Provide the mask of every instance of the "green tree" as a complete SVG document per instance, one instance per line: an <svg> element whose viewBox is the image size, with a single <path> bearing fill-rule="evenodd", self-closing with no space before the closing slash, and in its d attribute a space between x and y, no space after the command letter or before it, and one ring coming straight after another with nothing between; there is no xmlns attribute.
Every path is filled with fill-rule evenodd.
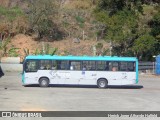
<svg viewBox="0 0 160 120"><path fill-rule="evenodd" d="M9 33L16 33L14 34L18 33L25 32L25 31L27 28L27 20L24 13L23 12L21 8L17 6L18 7L14 7L10 8L4 7L0 5L0 30L1 33L5 33L7 31Z"/></svg>
<svg viewBox="0 0 160 120"><path fill-rule="evenodd" d="M109 15L111 16L117 13L118 12L123 10L124 9L135 11L143 12L142 6L140 5L142 5L142 1L140 0L128 1L130 0L101 0L99 3L97 8L99 9L97 10L102 10L109 11Z"/></svg>
<svg viewBox="0 0 160 120"><path fill-rule="evenodd" d="M156 36L160 35L160 12L158 12L153 18L151 22L150 23L152 28L151 33L152 35L156 37Z"/></svg>
<svg viewBox="0 0 160 120"><path fill-rule="evenodd" d="M117 13L111 16L108 15L110 14L104 11L98 13L98 15L96 12L97 20L98 20L106 24L106 38L105 38L107 42L111 42L112 44L112 51L113 55L125 55L128 50L132 45L133 42L136 37L137 33L137 24L138 26L137 19L137 15L132 11L128 11L126 8L125 10L117 12Z"/></svg>
<svg viewBox="0 0 160 120"><path fill-rule="evenodd" d="M142 57L144 57L146 53L150 51L154 52L156 41L154 37L148 34L144 34L146 35L143 35L136 39L134 43L132 48L136 55L141 61ZM148 57L150 57L149 55Z"/></svg>
<svg viewBox="0 0 160 120"><path fill-rule="evenodd" d="M159 48L160 44L160 12L158 12L153 18L150 23L151 27L151 35L153 35L157 41L157 44L155 46L156 52L155 50L155 55L156 55L160 54L160 46Z"/></svg>
<svg viewBox="0 0 160 120"><path fill-rule="evenodd" d="M147 21L141 18L145 18L145 15L141 13L143 13L143 5L144 1L142 0L129 1L127 0L109 0L107 1L103 0L101 1L100 1L95 11L94 10L95 14L97 20L105 24L106 26L106 41L110 42L111 43L112 51L112 55L125 56L136 56L142 60L145 59L146 61L146 54L149 54L150 57L153 53L148 51L155 51L155 47L157 44L157 42L151 34L150 36L150 29ZM150 58L149 56L147 60L151 59ZM142 46L142 49L138 47ZM139 51L137 50L140 49Z"/></svg>
<svg viewBox="0 0 160 120"><path fill-rule="evenodd" d="M8 46L10 42L10 38L9 37L0 42L0 57L5 57L3 56L7 57L5 56L14 57L15 57L19 56L18 51L20 48L17 48L13 46L10 47Z"/></svg>
<svg viewBox="0 0 160 120"><path fill-rule="evenodd" d="M8 45L10 42L10 38L8 38L2 41L0 41L0 57L7 56Z"/></svg>
<svg viewBox="0 0 160 120"><path fill-rule="evenodd" d="M29 20L30 24L30 29L35 33L37 33L39 38L42 38L49 35L54 27L54 22L53 24L54 16L56 15L58 8L56 7L58 7L56 3L56 1L50 0L29 0L28 3L29 8L28 15Z"/></svg>

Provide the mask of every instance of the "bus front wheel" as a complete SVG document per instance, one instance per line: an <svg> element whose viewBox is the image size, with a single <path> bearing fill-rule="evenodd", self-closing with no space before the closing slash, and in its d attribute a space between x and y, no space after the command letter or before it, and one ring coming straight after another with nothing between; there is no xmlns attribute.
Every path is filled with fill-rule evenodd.
<svg viewBox="0 0 160 120"><path fill-rule="evenodd" d="M97 86L100 88L106 88L108 84L107 80L105 79L99 79L97 82Z"/></svg>
<svg viewBox="0 0 160 120"><path fill-rule="evenodd" d="M49 83L49 80L46 78L40 78L39 82L39 86L42 87L48 87Z"/></svg>

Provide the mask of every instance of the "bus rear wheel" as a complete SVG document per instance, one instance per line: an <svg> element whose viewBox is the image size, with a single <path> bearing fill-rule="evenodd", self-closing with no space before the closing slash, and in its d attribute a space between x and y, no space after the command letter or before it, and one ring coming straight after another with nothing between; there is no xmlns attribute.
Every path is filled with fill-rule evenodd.
<svg viewBox="0 0 160 120"><path fill-rule="evenodd" d="M100 88L106 88L108 84L107 80L103 79L99 79L97 82L97 86Z"/></svg>
<svg viewBox="0 0 160 120"><path fill-rule="evenodd" d="M39 82L39 86L42 87L48 87L49 83L49 80L46 78L40 78Z"/></svg>

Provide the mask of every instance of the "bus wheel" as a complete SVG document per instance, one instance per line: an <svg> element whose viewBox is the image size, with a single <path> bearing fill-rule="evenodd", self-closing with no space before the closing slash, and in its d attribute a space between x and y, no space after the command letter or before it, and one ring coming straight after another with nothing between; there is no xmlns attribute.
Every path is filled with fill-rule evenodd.
<svg viewBox="0 0 160 120"><path fill-rule="evenodd" d="M107 81L108 80L103 79L99 79L97 82L97 86L100 88L106 88L108 84Z"/></svg>
<svg viewBox="0 0 160 120"><path fill-rule="evenodd" d="M39 82L39 86L42 87L48 87L49 83L49 80L46 78L40 78Z"/></svg>

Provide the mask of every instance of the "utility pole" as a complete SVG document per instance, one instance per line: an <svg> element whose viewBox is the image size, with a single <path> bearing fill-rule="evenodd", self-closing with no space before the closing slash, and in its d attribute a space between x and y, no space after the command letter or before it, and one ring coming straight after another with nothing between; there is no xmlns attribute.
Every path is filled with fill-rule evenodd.
<svg viewBox="0 0 160 120"><path fill-rule="evenodd" d="M84 29L82 35L83 33L83 40L85 40L85 34Z"/></svg>
<svg viewBox="0 0 160 120"><path fill-rule="evenodd" d="M110 39L110 56L112 56L112 43Z"/></svg>
<svg viewBox="0 0 160 120"><path fill-rule="evenodd" d="M156 66L156 61L155 61L153 63L153 74L155 74L156 67L155 64ZM156 57L155 55L151 57L155 58L154 59L154 61Z"/></svg>
<svg viewBox="0 0 160 120"><path fill-rule="evenodd" d="M43 56L45 53L45 49L44 42L42 42L42 48Z"/></svg>
<svg viewBox="0 0 160 120"><path fill-rule="evenodd" d="M94 44L93 49L93 56L96 56L96 48Z"/></svg>

